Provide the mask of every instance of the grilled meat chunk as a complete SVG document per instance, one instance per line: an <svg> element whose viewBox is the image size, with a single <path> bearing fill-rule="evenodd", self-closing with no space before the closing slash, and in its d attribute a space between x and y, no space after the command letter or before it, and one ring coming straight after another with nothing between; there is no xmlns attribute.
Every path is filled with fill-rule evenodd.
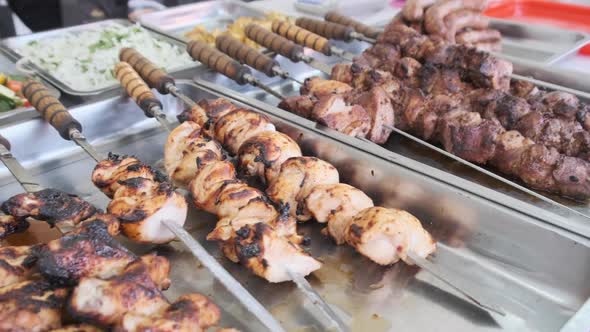
<svg viewBox="0 0 590 332"><path fill-rule="evenodd" d="M216 161L203 166L197 173L194 179L190 182L189 189L192 195L194 204L198 208L213 214L217 214L217 198L220 193L220 189L230 181L235 181L237 176L234 165L228 161Z"/></svg>
<svg viewBox="0 0 590 332"><path fill-rule="evenodd" d="M29 246L6 246L4 247L0 247L0 288L24 281L28 279L34 271L36 260L36 258L33 253L33 247Z"/></svg>
<svg viewBox="0 0 590 332"><path fill-rule="evenodd" d="M128 264L137 258L109 234L109 225L98 218L86 222L60 238L39 246L33 251L38 260L37 265L40 272L46 279L55 284L73 286L81 279L85 277L92 277L107 278L121 272Z"/></svg>
<svg viewBox="0 0 590 332"><path fill-rule="evenodd" d="M215 199L216 210L216 214L220 219L227 218L232 218L238 215L240 209L241 209L253 200L264 200L264 193L257 189L249 186L245 183L237 179L235 180L229 180L225 181L218 191L218 195Z"/></svg>
<svg viewBox="0 0 590 332"><path fill-rule="evenodd" d="M164 311L169 305L167 301L161 292L161 285L169 283L166 276L161 272L162 264L166 260L162 258L157 260L152 257L142 259L132 262L119 274L106 279L94 278L83 278L73 291L68 304L68 312L75 319L106 327L112 326L120 323L126 313L131 312L140 315L152 316ZM170 265L164 264L168 270Z"/></svg>
<svg viewBox="0 0 590 332"><path fill-rule="evenodd" d="M238 108L238 107L225 98L219 98L217 99L211 99L213 100L204 99L200 100L198 104L200 106L204 109L207 114L209 118L209 123L213 125L218 119L232 111Z"/></svg>
<svg viewBox="0 0 590 332"><path fill-rule="evenodd" d="M61 327L61 312L68 294L68 289L57 287L44 280L29 280L7 286L0 289L0 331L21 331L42 332Z"/></svg>
<svg viewBox="0 0 590 332"><path fill-rule="evenodd" d="M369 91L354 96L353 100L349 100L349 102L362 106L368 113L371 119L370 130L367 136L368 139L378 144L382 144L387 141L394 125L394 115L393 108L388 95L380 86L372 87Z"/></svg>
<svg viewBox="0 0 590 332"><path fill-rule="evenodd" d="M299 146L295 141L285 134L275 131L265 131L251 137L240 146L238 153L239 167L246 175L259 177L265 183L269 183L276 178L282 163L289 158L301 156L302 154Z"/></svg>
<svg viewBox="0 0 590 332"><path fill-rule="evenodd" d="M288 206L290 214L298 220L303 221L309 220L311 217L310 213L304 207L303 201L314 187L323 184L335 184L339 182L339 175L337 169L330 164L320 159L313 157L294 157L286 160L281 166L279 174L270 183L267 189L267 193L270 199L277 204L283 206Z"/></svg>
<svg viewBox="0 0 590 332"><path fill-rule="evenodd" d="M344 231L344 235L346 242L362 254L378 264L383 265L393 264L400 259L409 264L414 264L408 256L409 251L420 257L425 258L436 250L436 245L430 234L423 228L419 220L409 213L402 210L379 207L371 207L361 211L354 216Z"/></svg>
<svg viewBox="0 0 590 332"><path fill-rule="evenodd" d="M81 221L88 218L93 215L96 211L95 207L78 197L55 189L45 189L40 191L32 193L24 193L13 196L2 204L2 211L18 219L28 218L28 217L47 222L52 226L58 224L72 226L77 224Z"/></svg>
<svg viewBox="0 0 590 332"><path fill-rule="evenodd" d="M214 161L221 160L223 156L221 146L209 136L203 132L200 126L194 122L188 121L175 128L168 136L164 151L164 165L169 178L177 185L182 187L186 187L196 174L198 169L208 163ZM199 165L196 164L199 159Z"/></svg>
<svg viewBox="0 0 590 332"><path fill-rule="evenodd" d="M337 244L343 244L345 240L345 230L354 215L366 208L373 206L373 202L365 193L358 189L349 185L341 183L336 184L318 185L313 188L305 199L305 207L318 222L327 224L326 230L327 234L333 238Z"/></svg>
<svg viewBox="0 0 590 332"><path fill-rule="evenodd" d="M20 233L26 231L30 225L28 221L24 218L16 218L10 215L0 215L0 240L5 238L13 234Z"/></svg>
<svg viewBox="0 0 590 332"><path fill-rule="evenodd" d="M305 252L297 245L291 242L285 237L278 234L270 225L263 223L259 223L251 225L247 225L236 231L235 250L239 262L248 268L254 273L272 283L282 282L292 280L287 270L302 276L306 276L321 267L321 263Z"/></svg>
<svg viewBox="0 0 590 332"><path fill-rule="evenodd" d="M142 164L137 158L128 156L120 156L109 152L108 158L102 161L96 165L92 173L92 182L106 195L111 199L115 192L120 186L120 182L128 179L140 177L152 180L158 182L163 182L167 181L166 177L160 172L147 165Z"/></svg>
<svg viewBox="0 0 590 332"><path fill-rule="evenodd" d="M194 107L186 109L177 116L179 123L189 122L193 122L195 123L204 130L210 129L209 117L208 116L206 110L197 104Z"/></svg>
<svg viewBox="0 0 590 332"><path fill-rule="evenodd" d="M180 226L184 225L187 216L188 206L185 197L174 191L168 183L160 183L144 178L132 178L121 182L121 186L117 190L107 208L108 212L116 216L121 222L121 232L130 239L142 243L167 243L174 239L175 235L161 222L165 219L171 221Z"/></svg>
<svg viewBox="0 0 590 332"><path fill-rule="evenodd" d="M435 0L408 0L404 5L402 9L403 20L404 19L411 22L415 21L419 21L423 18L426 8L429 7L435 3Z"/></svg>
<svg viewBox="0 0 590 332"><path fill-rule="evenodd" d="M304 85L301 86L300 91L301 95L311 95L319 98L326 95L337 94L343 94L348 92L352 90L351 86L345 83L338 81L330 80L326 80L319 77L312 77L305 80Z"/></svg>
<svg viewBox="0 0 590 332"><path fill-rule="evenodd" d="M278 107L282 109L295 114L301 116L305 118L311 118L312 112L314 107L317 102L317 98L313 96L309 95L303 95L299 96L289 96L284 99L279 103Z"/></svg>
<svg viewBox="0 0 590 332"><path fill-rule="evenodd" d="M367 111L361 106L357 105L347 106L342 95L325 95L319 99L312 112L312 118L322 124L328 127L344 133L351 136L361 137L365 137L371 128L371 118Z"/></svg>
<svg viewBox="0 0 590 332"><path fill-rule="evenodd" d="M79 324L75 325L70 325L55 329L54 329L49 332L102 332L103 330L95 326L94 326L87 324Z"/></svg>
<svg viewBox="0 0 590 332"><path fill-rule="evenodd" d="M151 331L166 332L184 332L203 331L212 326L216 326L220 319L220 311L218 307L206 297L200 294L193 293L181 296L162 312L152 316L140 315L133 312L126 313L117 330L128 332L147 332Z"/></svg>
<svg viewBox="0 0 590 332"><path fill-rule="evenodd" d="M218 119L215 123L215 137L222 146L232 155L237 154L240 146L251 137L259 133L266 131L274 131L275 127L267 116L261 114L248 109L236 109L227 113Z"/></svg>

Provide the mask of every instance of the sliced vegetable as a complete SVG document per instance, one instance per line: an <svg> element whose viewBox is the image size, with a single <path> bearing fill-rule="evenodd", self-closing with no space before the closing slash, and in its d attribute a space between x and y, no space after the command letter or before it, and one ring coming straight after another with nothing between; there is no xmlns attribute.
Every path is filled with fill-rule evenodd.
<svg viewBox="0 0 590 332"><path fill-rule="evenodd" d="M9 80L8 82L7 80L6 86L11 90L15 92L17 92L21 91L23 86L23 82L15 80Z"/></svg>

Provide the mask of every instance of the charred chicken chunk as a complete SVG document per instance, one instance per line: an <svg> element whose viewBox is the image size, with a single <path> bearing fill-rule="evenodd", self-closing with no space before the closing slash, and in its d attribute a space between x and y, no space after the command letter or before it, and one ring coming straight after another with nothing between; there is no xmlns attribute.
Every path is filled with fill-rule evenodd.
<svg viewBox="0 0 590 332"><path fill-rule="evenodd" d="M235 251L240 262L254 273L272 283L282 282L292 280L287 270L302 276L306 276L321 267L321 263L305 252L297 245L291 242L285 237L278 235L274 229L269 225L262 223L258 223L253 225L247 225L241 228L236 232L237 236L235 240Z"/></svg>
<svg viewBox="0 0 590 332"><path fill-rule="evenodd" d="M211 127L213 126L217 120L226 114L238 108L238 107L225 98L220 98L216 99L203 99L198 102L198 105L204 109L209 119L208 121Z"/></svg>
<svg viewBox="0 0 590 332"><path fill-rule="evenodd" d="M122 233L131 240L143 243L167 243L174 239L175 235L163 224L162 220L171 221L182 227L187 217L188 206L185 197L174 191L168 183L160 183L144 178L133 178L121 182L121 186L117 190L107 208L108 212L120 219Z"/></svg>
<svg viewBox="0 0 590 332"><path fill-rule="evenodd" d="M354 215L366 208L373 206L373 202L365 193L358 189L349 185L341 183L334 184L318 185L313 188L305 199L305 207L318 222L327 224L326 230L327 234L333 238L337 244L343 244L345 240L345 230Z"/></svg>
<svg viewBox="0 0 590 332"><path fill-rule="evenodd" d="M102 326L112 326L121 322L125 314L129 312L147 316L155 315L165 310L170 306L160 290L161 286L169 283L167 276L160 270L169 268L169 264L162 264L165 259L154 261L152 256L146 260L142 259L132 262L118 275L106 279L94 278L83 278L74 289L68 304L68 311L74 319L91 323Z"/></svg>
<svg viewBox="0 0 590 332"><path fill-rule="evenodd" d="M61 312L68 294L68 289L53 286L49 282L42 280L29 280L7 286L0 289L0 331L21 331L42 332L61 327Z"/></svg>
<svg viewBox="0 0 590 332"><path fill-rule="evenodd" d="M12 215L15 219L31 218L44 221L53 226L57 224L72 226L77 224L81 221L88 218L93 215L96 211L95 207L77 196L73 195L54 189L45 189L40 191L32 193L24 193L13 196L2 204L2 210L7 214Z"/></svg>
<svg viewBox="0 0 590 332"><path fill-rule="evenodd" d="M199 168L210 162L222 159L222 153L221 146L202 131L201 127L195 123L190 121L183 123L172 131L168 136L164 151L164 160L165 168L169 178L176 184L182 187L186 187L196 174ZM196 163L199 159L199 165Z"/></svg>
<svg viewBox="0 0 590 332"><path fill-rule="evenodd" d="M29 246L6 246L4 247L0 247L0 288L4 287L27 280L34 271L36 260L36 258L33 253L33 247Z"/></svg>
<svg viewBox="0 0 590 332"><path fill-rule="evenodd" d="M49 332L101 332L104 330L103 329L87 324L78 324L76 325L70 325L55 329L53 329Z"/></svg>
<svg viewBox="0 0 590 332"><path fill-rule="evenodd" d="M402 210L379 207L371 207L361 211L355 215L347 226L344 232L346 242L362 254L378 264L383 265L393 264L401 259L412 266L413 262L408 256L409 251L420 257L425 258L436 250L436 245L430 234L423 228L419 220L409 213Z"/></svg>
<svg viewBox="0 0 590 332"><path fill-rule="evenodd" d="M228 180L219 188L218 195L216 199L216 215L220 218L232 218L238 214L240 209L241 209L253 200L262 200L264 197L264 193L257 189L249 186L245 183L239 180Z"/></svg>
<svg viewBox="0 0 590 332"><path fill-rule="evenodd" d="M34 252L38 260L37 265L39 270L44 277L53 283L63 285L75 285L81 278L90 277L108 278L121 272L128 264L137 258L110 235L108 224L99 219L94 220L85 222L77 228L58 239L49 242L36 248Z"/></svg>
<svg viewBox="0 0 590 332"><path fill-rule="evenodd" d="M304 207L303 201L314 187L324 184L335 184L339 182L339 175L337 169L330 164L320 159L313 157L294 157L286 160L281 166L279 174L270 183L267 189L267 194L272 201L279 205L288 206L290 214L298 220L303 221L309 220L311 217L310 213Z"/></svg>
<svg viewBox="0 0 590 332"><path fill-rule="evenodd" d="M20 233L26 231L30 225L28 221L24 218L16 218L10 215L0 215L0 240L5 238L13 234Z"/></svg>
<svg viewBox="0 0 590 332"><path fill-rule="evenodd" d="M213 214L217 214L217 198L222 188L227 185L228 181L236 181L236 173L234 165L228 161L216 161L208 164L202 167L191 182L190 181L189 189L192 195L194 204L198 208Z"/></svg>
<svg viewBox="0 0 590 332"><path fill-rule="evenodd" d="M295 141L285 134L275 131L265 131L251 137L242 144L238 152L239 163L239 167L246 175L259 177L263 182L268 183L275 179L280 169L282 163L289 158L301 156L301 151L299 146Z"/></svg>
<svg viewBox="0 0 590 332"><path fill-rule="evenodd" d="M220 319L220 311L218 307L206 297L200 294L195 293L181 296L162 312L151 316L140 315L133 312L126 313L117 330L128 332L147 332L151 331L168 332L184 332L203 331L212 326L216 326Z"/></svg>
<svg viewBox="0 0 590 332"><path fill-rule="evenodd" d="M274 131L275 127L270 121L268 117L259 113L246 109L237 109L227 113L218 119L215 123L215 137L224 148L232 155L236 154L243 143L251 137L265 131Z"/></svg>
<svg viewBox="0 0 590 332"><path fill-rule="evenodd" d="M163 174L149 166L142 164L136 157L122 156L110 153L107 158L96 165L92 173L92 182L106 195L111 199L115 192L120 186L120 182L128 179L140 177L152 180L159 182L163 182L167 180Z"/></svg>

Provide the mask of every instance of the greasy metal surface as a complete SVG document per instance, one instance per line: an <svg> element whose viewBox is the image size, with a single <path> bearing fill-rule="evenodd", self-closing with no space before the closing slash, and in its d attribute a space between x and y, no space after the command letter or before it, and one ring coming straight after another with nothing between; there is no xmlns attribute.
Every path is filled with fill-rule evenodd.
<svg viewBox="0 0 590 332"><path fill-rule="evenodd" d="M66 33L73 33L114 23L129 26L135 24L125 19L111 19L102 21L75 26L41 32L9 38L2 40L0 46L7 55L15 61L23 58L16 49L29 42L55 36ZM107 87L93 90L79 90L74 86L69 86L54 76L49 72L39 67L32 63L28 62L24 66L32 69L40 76L52 84L64 93L75 96L88 96L97 95L119 87L118 81ZM154 38L176 45L183 49L187 46L184 43L176 39L152 30L148 29ZM197 64L188 64L190 65L175 68L169 72L173 73L179 72L190 68L194 68Z"/></svg>
<svg viewBox="0 0 590 332"><path fill-rule="evenodd" d="M141 24L151 29L169 34L183 41L188 41L184 34L200 24L209 31L216 29L223 29L237 18L241 16L262 17L265 13L243 2L230 0L212 0L179 6L147 14L140 16L139 21Z"/></svg>
<svg viewBox="0 0 590 332"><path fill-rule="evenodd" d="M388 267L377 266L345 246L338 247L320 235L321 225L309 223L300 226L300 231L312 237L311 252L324 261L324 267L308 278L313 286L351 326L353 331L369 331L452 330L457 331L534 330L553 331L559 328L579 309L590 294L590 241L509 208L522 204L511 198L472 184L470 188L479 192L474 194L460 189L467 181L367 143L319 127L313 123L227 90L215 87L244 102L265 108L279 129L297 140L306 155L314 155L330 161L339 169L342 180L366 191L378 204L407 209L418 217L439 242L439 249L432 261L453 274L456 281L476 287L487 297L508 312L504 317L482 311L427 273L401 263ZM38 118L0 129L1 133L12 142L14 154L44 187L53 187L79 194L104 209L109 200L92 185L89 178L94 162L71 142L63 141L53 129ZM85 127L86 137L103 153L111 151L136 154L146 162L154 164L161 159L166 135L155 120L145 118L137 106L126 98L114 96L99 103L71 109L72 113ZM205 241L204 236L214 227L215 219L192 208L185 227L290 331L321 331L312 306L305 302L293 283L269 284L222 257L216 245ZM259 322L248 314L179 243L157 249L172 260L173 287L166 294L172 299L186 292L199 291L210 296L223 310L223 326L237 326L245 331L262 331ZM0 168L0 201L22 190L4 168ZM192 98L215 97L212 93L180 81L179 88ZM167 114L174 115L182 109L180 102L171 96L161 97Z"/></svg>
<svg viewBox="0 0 590 332"><path fill-rule="evenodd" d="M509 59L524 59L544 65L549 65L578 50L590 41L590 35L581 32L554 27L545 25L521 23L509 20L499 19L491 19L490 27L499 30L502 34L502 55Z"/></svg>

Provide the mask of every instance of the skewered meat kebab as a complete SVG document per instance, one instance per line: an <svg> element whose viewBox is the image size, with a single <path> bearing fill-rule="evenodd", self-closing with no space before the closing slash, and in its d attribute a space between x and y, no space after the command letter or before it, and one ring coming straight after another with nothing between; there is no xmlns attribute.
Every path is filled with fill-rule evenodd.
<svg viewBox="0 0 590 332"><path fill-rule="evenodd" d="M406 212L381 208L372 208L373 202L361 191L348 185L338 183L338 174L334 167L316 158L296 156L288 159L281 164L280 173L271 179L267 192L270 198L279 206L289 205L292 216L301 220L308 220L313 216L317 221L329 223L324 231L340 244L346 242L352 245L360 252L375 262L385 265L391 264L401 259L411 264L416 260L421 258L420 265L471 299L469 294L453 285L446 276L441 276L441 272L431 268L431 263L422 259L434 250L434 245L428 233L423 230L418 220ZM257 151L240 148L238 152L238 159L241 166L246 159L245 174L261 177L263 181L268 181L267 172L260 172L260 166L266 165L266 169L276 169L277 163L267 163L268 159L273 160L265 152L284 145L279 138L276 144L269 143L265 137L261 137L259 147L264 149ZM230 108L231 103L222 99L199 103L205 107L211 107L212 114L223 104L226 109ZM185 111L184 119L204 119L203 115L196 114L196 109ZM479 305L493 311L500 312L497 308L474 301ZM251 136L246 142L255 143L262 134ZM362 211L372 211L376 210L372 213L368 212L351 223L355 215L361 215ZM404 236L413 233L412 240L403 240ZM167 169L170 174L174 173L174 169ZM252 154L258 154L258 158L252 158ZM166 147L178 145L167 144Z"/></svg>
<svg viewBox="0 0 590 332"><path fill-rule="evenodd" d="M134 71L130 65L124 62L119 62L114 69L115 76L119 81L129 95L140 107L144 112L145 115L150 118L155 118L165 130L169 132L172 130L171 125L166 119L166 115L162 110L162 104L153 94L139 75Z"/></svg>
<svg viewBox="0 0 590 332"><path fill-rule="evenodd" d="M287 72L282 69L277 61L266 55L260 52L254 48L245 44L239 40L234 38L228 34L218 35L215 41L216 48L236 60L262 72L269 77L279 76L285 79L289 79L301 85L304 84L293 77Z"/></svg>
<svg viewBox="0 0 590 332"><path fill-rule="evenodd" d="M314 50L328 56L336 55L345 60L352 61L354 57L354 55L339 48L332 45L332 43L325 38L296 25L293 25L285 21L274 20L272 24L272 32L273 32L296 43Z"/></svg>

